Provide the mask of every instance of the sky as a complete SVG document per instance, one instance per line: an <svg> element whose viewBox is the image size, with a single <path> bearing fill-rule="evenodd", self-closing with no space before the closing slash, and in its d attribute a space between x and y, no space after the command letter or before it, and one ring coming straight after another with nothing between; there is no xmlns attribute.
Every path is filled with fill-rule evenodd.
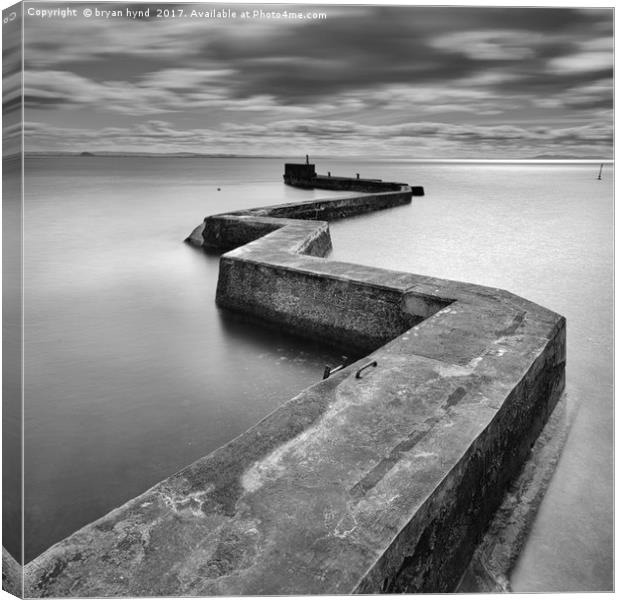
<svg viewBox="0 0 620 600"><path fill-rule="evenodd" d="M613 13L610 9L296 5L188 4L151 4L148 18L131 18L126 11L145 10L145 4L27 2L24 9L76 8L77 17L24 15L25 142L27 151L183 152L279 156L314 155L452 159L611 158L613 129ZM7 86L4 103L15 104L18 91ZM120 11L122 16L97 16L94 10ZM204 12L224 9L236 14L218 17ZM304 18L284 18L283 13L302 13ZM158 18L156 8L169 11Z"/></svg>

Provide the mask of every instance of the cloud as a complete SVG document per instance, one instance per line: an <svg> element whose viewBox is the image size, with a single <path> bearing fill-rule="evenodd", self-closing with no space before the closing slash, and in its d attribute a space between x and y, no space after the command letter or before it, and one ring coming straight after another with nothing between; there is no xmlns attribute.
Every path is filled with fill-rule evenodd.
<svg viewBox="0 0 620 600"><path fill-rule="evenodd" d="M371 90L345 92L326 101L312 97L297 105L283 104L273 95L264 94L246 98L236 95L228 82L231 72L227 70L209 70L175 68L148 73L133 82L111 81L95 81L68 71L28 71L25 80L26 107L42 109L73 109L77 107L95 109L100 113L106 112L137 116L144 116L174 112L185 112L216 108L225 111L265 112L273 115L292 114L311 116L331 112L349 113L363 110L404 111L413 109L422 113L444 111L495 114L510 107L511 103L495 92L481 88L477 89L456 84L452 87L391 85L379 86Z"/></svg>
<svg viewBox="0 0 620 600"><path fill-rule="evenodd" d="M26 41L27 67L63 70L68 65L75 70L81 64L95 73L102 62L123 57L178 69L182 60L184 68L229 72L228 86L235 97L246 98L266 95L274 97L282 104L302 104L310 98L322 98L357 90L368 90L378 85L427 85L493 73L509 74L516 86L540 85L554 79L547 66L571 71L571 60L576 59L574 70L584 76L584 64L603 60L596 56L602 35L597 28L611 20L611 11L586 12L567 9L501 9L412 7L326 7L327 19L323 21L298 21L182 19L119 20L112 25L106 20L82 19L78 27L69 21L51 24L29 20Z"/></svg>
<svg viewBox="0 0 620 600"><path fill-rule="evenodd" d="M611 112L613 104L613 79L601 79L582 85L573 87L565 90L560 94L539 98L532 98L532 102L539 106L558 109L577 109L581 111L587 111L591 112L600 109L606 109Z"/></svg>
<svg viewBox="0 0 620 600"><path fill-rule="evenodd" d="M116 112L132 115L142 115L163 112L157 106L167 99L171 101L171 96L166 97L166 91L160 91L156 98L148 90L135 86L127 86L125 82L115 81L99 83L66 71L32 71L26 72L24 84L25 92L25 103L27 108L72 108L82 106L97 107Z"/></svg>
<svg viewBox="0 0 620 600"><path fill-rule="evenodd" d="M597 72L613 69L613 55L611 52L597 51L593 51L557 57L550 60L548 64L550 72L571 73L579 73L592 71Z"/></svg>
<svg viewBox="0 0 620 600"><path fill-rule="evenodd" d="M210 69L180 68L170 68L148 73L141 78L142 84L149 87L162 89L181 90L191 90L204 85L219 85L224 83L227 79L236 73L230 69Z"/></svg>
<svg viewBox="0 0 620 600"><path fill-rule="evenodd" d="M6 117L3 121L3 128L2 132L3 136L3 142L2 146L3 156L7 156L20 153L22 149L22 125L21 121L11 123L7 123Z"/></svg>
<svg viewBox="0 0 620 600"><path fill-rule="evenodd" d="M611 128L613 12L609 10L448 7L324 6L328 19L316 21L185 19L88 19L57 21L28 20L26 30L26 74L27 118L65 126L72 111L91 116L92 127L111 148L114 135L133 147L165 146L166 138L177 147L217 151L216 145L238 152L264 144L273 153L298 146L329 153L328 142L336 151L398 153L414 142L420 152L506 153L559 152L558 147L582 144L584 153L608 152L609 139L596 126ZM166 119L166 133L139 129L151 118ZM53 146L52 129L29 139ZM127 121L126 116L141 124L130 130L105 126ZM64 132L90 144L85 130ZM238 11L257 8L234 5ZM278 10L300 8L277 5ZM201 10L213 6L190 5ZM537 129L544 122L549 130Z"/></svg>
<svg viewBox="0 0 620 600"><path fill-rule="evenodd" d="M585 126L557 128L542 126L537 127L460 125L437 122L418 122L379 126L364 125L348 121L300 120L281 120L266 125L226 123L222 129L177 129L169 122L152 120L126 128L113 127L97 130L75 129L51 127L43 123L28 123L26 127L26 148L31 151L36 150L103 151L229 153L256 154L300 154L300 149L315 154L333 154L344 148L357 148L354 154L363 155L367 149L378 155L400 155L443 158L454 156L482 158L494 147L494 158L521 158L546 153L567 154L587 150L591 156L609 156L613 134L605 123L596 123Z"/></svg>
<svg viewBox="0 0 620 600"><path fill-rule="evenodd" d="M475 143L485 141L506 142L523 141L565 141L578 142L582 141L608 143L612 140L611 130L604 124L597 123L585 126L562 128L552 128L547 126L523 127L508 125L485 126L481 125L459 125L436 122L420 122L381 126L372 126L343 121L303 120L287 120L273 123L269 125L247 129L242 126L229 126L228 131L257 135L282 135L287 136L301 134L329 138L357 137L382 140L400 138L418 139L424 137L469 143Z"/></svg>
<svg viewBox="0 0 620 600"><path fill-rule="evenodd" d="M518 61L528 58L533 58L536 54L535 48L546 39L541 32L532 33L507 30L488 30L484 31L469 31L452 33L434 38L430 46L444 50L452 50L457 47L465 54L474 60L493 61Z"/></svg>
<svg viewBox="0 0 620 600"><path fill-rule="evenodd" d="M235 94L242 95L270 92L283 103L301 103L312 97L323 98L359 90L371 90L378 86L407 85L411 86L448 85L457 80L491 74L508 76L512 82L511 87L525 93L528 89L563 88L568 84L562 77L554 78L547 69L549 62L573 55L599 35L593 28L601 20L610 18L611 13L588 16L571 10L489 9L386 8L368 7L367 11L354 16L330 19L323 23L308 23L294 28L281 27L267 35L244 37L242 33L216 37L206 42L201 54L206 61L224 61L240 75ZM576 69L582 78L588 75L580 69ZM488 83L492 87L500 89L501 84Z"/></svg>
<svg viewBox="0 0 620 600"><path fill-rule="evenodd" d="M25 102L27 108L56 109L89 108L100 113L107 112L138 116L216 108L226 111L263 111L274 110L299 113L300 109L279 106L271 96L265 94L247 98L233 98L223 81L228 73L224 70L168 69L145 75L134 83L119 81L97 81L66 71L40 70L28 71L25 76Z"/></svg>
<svg viewBox="0 0 620 600"><path fill-rule="evenodd" d="M77 63L95 63L124 56L126 58L154 58L160 60L169 60L174 63L181 57L197 54L204 41L204 35L208 32L209 24L188 20L181 23L170 19L141 20L92 18L88 19L80 16L75 19L60 20L38 19L34 17L26 17L26 26L24 32L25 64L26 68L52 68ZM73 6L81 15L82 5L77 4Z"/></svg>

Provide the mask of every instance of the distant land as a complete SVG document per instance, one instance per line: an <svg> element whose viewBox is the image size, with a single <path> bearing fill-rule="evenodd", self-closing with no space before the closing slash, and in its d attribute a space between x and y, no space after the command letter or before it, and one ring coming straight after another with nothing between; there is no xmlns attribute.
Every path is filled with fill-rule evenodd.
<svg viewBox="0 0 620 600"><path fill-rule="evenodd" d="M509 158L502 159L492 158L404 158L400 156L384 156L374 157L351 155L344 157L340 155L311 155L310 160L315 162L319 160L353 160L379 162L436 163L503 163L552 162L591 163L614 163L614 158L590 157L580 157L572 155L563 155L541 154L533 157ZM252 155L225 153L198 153L182 152L172 153L138 152L86 151L67 152L63 151L54 152L48 151L31 151L23 153L25 158L92 157L128 157L160 158L249 159L271 159L292 160L292 156L276 155ZM10 154L2 158L17 158L20 154ZM305 161L305 155L300 155L297 160L301 162Z"/></svg>
<svg viewBox="0 0 620 600"><path fill-rule="evenodd" d="M569 160L571 161L576 160L591 161L601 161L603 162L612 160L614 159L594 158L585 158L579 157L572 155L559 155L547 154L537 155L538 156L533 157L533 160L544 160L565 161Z"/></svg>
<svg viewBox="0 0 620 600"><path fill-rule="evenodd" d="M245 155L218 153L191 153L187 152L169 153L141 152L122 152L104 151L58 152L36 151L24 152L25 157L35 158L50 157L155 157L206 158L283 158L280 156L267 156Z"/></svg>

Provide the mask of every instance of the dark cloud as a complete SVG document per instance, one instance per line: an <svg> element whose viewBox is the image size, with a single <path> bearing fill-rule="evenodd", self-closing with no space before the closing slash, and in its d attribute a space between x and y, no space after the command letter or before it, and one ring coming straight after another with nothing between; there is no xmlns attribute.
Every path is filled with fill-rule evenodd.
<svg viewBox="0 0 620 600"><path fill-rule="evenodd" d="M271 20L157 19L88 20L56 22L28 21L26 29L26 106L38 115L68 115L75 109L94 115L93 123L110 143L114 135L141 147L149 140L168 138L174 144L194 148L197 142L179 133L178 123L192 123L198 132L209 126L210 135L197 138L211 146L214 138L227 147L262 143L280 149L293 141L321 150L328 143L388 153L413 139L423 139L426 151L455 150L487 152L494 147L510 153L511 145L525 153L540 147L540 152L562 152L562 148L581 143L592 152L611 148L613 11L601 10L465 7L386 7L329 5L303 8L326 12L327 19L286 21ZM138 128L128 135L101 125L114 122L107 114L142 119L162 116L174 124L149 137ZM225 5L233 10L300 11L300 5ZM157 5L170 10L220 8L215 5ZM549 130L537 129L540 122L549 123ZM136 3L132 10L144 10L146 5ZM606 122L607 134L598 125Z"/></svg>
<svg viewBox="0 0 620 600"><path fill-rule="evenodd" d="M422 7L396 8L381 7L334 16L324 21L311 21L294 28L281 27L270 32L270 36L231 36L225 30L209 37L202 49L202 58L211 61L224 62L240 74L234 93L242 96L269 93L288 103L299 102L310 97L322 97L372 86L405 83L412 85L451 81L493 71L514 75L510 88L523 92L564 88L572 82L563 73L557 74L547 68L549 60L579 52L579 41L594 36L594 26L611 18L610 11L587 13L564 9L528 9L426 8ZM497 39L488 48L487 57L477 56L461 44L465 32L498 32ZM583 82L600 78L601 72L580 73ZM436 40L454 37L454 44L436 45ZM521 58L519 38L529 57ZM512 33L509 44L504 40L506 32Z"/></svg>
<svg viewBox="0 0 620 600"><path fill-rule="evenodd" d="M194 68L213 63L234 69L238 77L234 90L235 95L246 97L269 93L288 103L384 84L421 84L452 80L494 70L515 75L513 85L525 90L552 85L550 79L562 86L562 78L547 72L546 64L549 60L579 52L579 40L605 35L600 29L611 25L611 11L580 11L572 9L387 7L327 7L320 7L328 15L326 20L295 22L257 21L231 27L229 23L188 19L175 22L173 27L159 19L152 23L124 21L125 36L115 36L109 31L113 26L104 22L90 23L98 31L72 32L78 36L75 52L53 52L52 44L71 46L71 40L48 41L40 23L29 23L35 26L28 40L27 64L35 68L56 59L55 68L112 77L112 66L132 77L159 66L170 66L181 61ZM473 54L459 42L467 32L495 32L499 34L489 50L487 59ZM237 10L300 10L286 5L231 5ZM435 40L456 35L454 44L436 45ZM167 9L204 9L199 5L171 5ZM520 59L519 39L529 56ZM122 56L131 56L137 64L132 67ZM108 9L127 7L109 3ZM146 5L136 4L133 8L139 10ZM494 46L497 56L491 57Z"/></svg>
<svg viewBox="0 0 620 600"><path fill-rule="evenodd" d="M68 99L57 96L38 96L34 94L27 94L24 98L25 106L28 108L61 108L75 106L75 103Z"/></svg>

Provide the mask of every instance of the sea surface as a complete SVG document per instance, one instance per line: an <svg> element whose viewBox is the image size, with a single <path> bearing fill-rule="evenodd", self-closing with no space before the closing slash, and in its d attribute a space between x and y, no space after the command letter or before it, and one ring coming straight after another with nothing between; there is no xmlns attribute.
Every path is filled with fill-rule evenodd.
<svg viewBox="0 0 620 600"><path fill-rule="evenodd" d="M253 324L215 307L218 259L182 242L206 215L242 208L337 194L299 190L282 185L283 159L228 159L77 157L27 159L25 169L24 245L25 459L25 548L28 561L59 540L238 435L308 385L320 380L325 364L338 365L342 357L331 349ZM335 259L506 288L568 317L567 397L573 417L568 440L528 541L511 578L514 591L610 590L612 586L612 324L613 166L605 165L602 182L597 180L598 165L426 163L420 162L317 160L318 172L401 181L425 186L426 196L414 198L411 205L331 223Z"/></svg>

